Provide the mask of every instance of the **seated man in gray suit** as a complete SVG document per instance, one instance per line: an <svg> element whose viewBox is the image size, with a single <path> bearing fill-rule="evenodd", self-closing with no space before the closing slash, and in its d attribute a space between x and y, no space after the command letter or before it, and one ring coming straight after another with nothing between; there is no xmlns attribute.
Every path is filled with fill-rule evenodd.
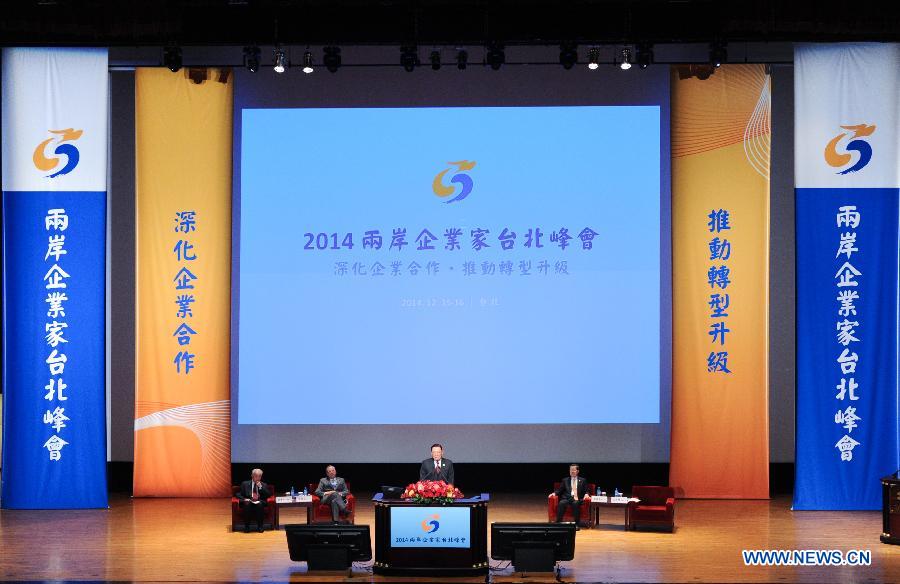
<svg viewBox="0 0 900 584"><path fill-rule="evenodd" d="M431 458L424 460L421 465L420 470L420 481L428 480L441 481L455 486L453 464L451 460L443 458L443 448L441 444L433 444L431 450Z"/></svg>
<svg viewBox="0 0 900 584"><path fill-rule="evenodd" d="M332 514L332 520L336 523L340 521L340 515L346 517L349 513L347 506L346 498L349 493L344 478L337 477L336 468L332 465L326 466L326 477L321 478L315 493L321 500L322 504L330 505Z"/></svg>

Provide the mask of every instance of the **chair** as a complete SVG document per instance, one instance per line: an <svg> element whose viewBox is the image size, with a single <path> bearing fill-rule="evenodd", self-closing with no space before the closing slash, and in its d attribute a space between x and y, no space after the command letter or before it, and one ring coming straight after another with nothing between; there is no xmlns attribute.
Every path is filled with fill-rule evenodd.
<svg viewBox="0 0 900 584"><path fill-rule="evenodd" d="M670 532L674 532L674 507L675 503L674 488L661 486L634 486L632 490L632 496L640 501L630 501L627 508L629 529L636 529L637 524L647 525L663 528Z"/></svg>
<svg viewBox="0 0 900 584"><path fill-rule="evenodd" d="M276 487L269 482L268 486L272 494L267 500L267 504L264 511L263 528L273 529L277 524L277 508L275 502ZM232 491L233 495L231 500L232 512L232 530L237 531L242 530L244 526L243 514L239 502L238 495L241 487L232 485ZM256 527L251 525L251 528Z"/></svg>
<svg viewBox="0 0 900 584"><path fill-rule="evenodd" d="M582 503L580 517L580 525L590 527L593 523L592 517L590 511L590 495L596 491L596 485L592 483L588 483L586 492ZM555 492L560 488L561 482L555 482L553 491L548 498L548 522L555 522L558 505L558 497ZM567 507L562 520L570 522L574 520L573 511L571 507Z"/></svg>
<svg viewBox="0 0 900 584"><path fill-rule="evenodd" d="M321 503L321 500L315 493L318 483L308 485L308 490L312 495L311 522L316 523L321 522L332 523L331 505ZM355 524L355 497L350 491L350 484L348 481L346 484L348 491L347 500L347 509L348 513L346 517L347 521L351 524Z"/></svg>

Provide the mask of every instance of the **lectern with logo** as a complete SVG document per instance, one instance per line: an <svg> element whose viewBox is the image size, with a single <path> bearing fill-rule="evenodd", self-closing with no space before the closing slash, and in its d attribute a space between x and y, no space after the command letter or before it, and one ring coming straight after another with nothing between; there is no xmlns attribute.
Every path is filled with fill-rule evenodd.
<svg viewBox="0 0 900 584"><path fill-rule="evenodd" d="M446 505L423 505L404 500L387 499L380 493L374 497L375 517L375 553L374 572L380 574L405 575L464 575L485 574L488 569L487 544L487 510L489 498L488 494L466 499L459 499Z"/></svg>

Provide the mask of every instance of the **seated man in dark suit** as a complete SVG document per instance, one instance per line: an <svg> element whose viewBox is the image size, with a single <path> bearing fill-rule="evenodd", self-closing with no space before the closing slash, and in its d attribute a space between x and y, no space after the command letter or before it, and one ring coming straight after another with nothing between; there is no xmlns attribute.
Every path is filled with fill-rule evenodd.
<svg viewBox="0 0 900 584"><path fill-rule="evenodd" d="M569 468L569 476L562 479L556 493L558 497L557 513L556 522L561 522L567 507L572 507L574 522L578 525L580 517L580 508L587 489L587 482L584 478L579 476L579 465L575 464L571 464Z"/></svg>
<svg viewBox="0 0 900 584"><path fill-rule="evenodd" d="M249 523L252 518L257 526L257 531L262 532L263 528L264 511L271 493L269 487L261 479L263 474L262 470L257 468L252 470L251 475L251 480L243 481L238 496L240 506L242 510L244 525L244 531L249 533Z"/></svg>
<svg viewBox="0 0 900 584"><path fill-rule="evenodd" d="M451 460L443 458L443 448L441 444L433 444L431 448L431 458L424 460L420 468L420 481L428 480L441 481L455 486L453 464Z"/></svg>
<svg viewBox="0 0 900 584"><path fill-rule="evenodd" d="M349 493L344 478L337 477L336 468L332 465L326 466L326 478L321 478L315 493L321 500L322 504L331 505L332 521L337 523L342 515L346 517L349 513L347 506L346 498Z"/></svg>

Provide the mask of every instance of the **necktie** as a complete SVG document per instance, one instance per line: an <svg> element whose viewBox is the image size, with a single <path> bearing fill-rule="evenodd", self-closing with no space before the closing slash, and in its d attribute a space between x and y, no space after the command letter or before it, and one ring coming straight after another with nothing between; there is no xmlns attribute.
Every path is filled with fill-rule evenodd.
<svg viewBox="0 0 900 584"><path fill-rule="evenodd" d="M573 499L577 499L577 480L576 478L572 478L572 485L571 489L572 493L572 497Z"/></svg>
<svg viewBox="0 0 900 584"><path fill-rule="evenodd" d="M439 475L441 471L441 470L439 461L435 461L435 465L436 471Z"/></svg>
<svg viewBox="0 0 900 584"><path fill-rule="evenodd" d="M257 483L254 482L253 486L252 495L252 500L258 500L259 497L257 489Z"/></svg>

